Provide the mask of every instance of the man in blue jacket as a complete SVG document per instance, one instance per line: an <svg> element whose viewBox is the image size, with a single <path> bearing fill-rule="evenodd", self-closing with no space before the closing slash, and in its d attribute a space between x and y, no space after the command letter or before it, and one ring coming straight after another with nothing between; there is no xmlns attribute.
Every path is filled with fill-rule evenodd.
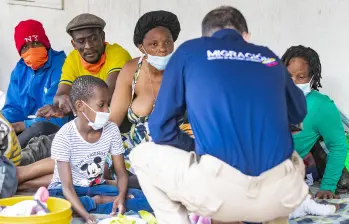
<svg viewBox="0 0 349 224"><path fill-rule="evenodd" d="M159 223L176 224L189 224L188 211L223 222L243 221L252 222L265 222L281 218L278 223L288 223L288 215L304 200L308 193L308 187L304 181L305 168L302 160L294 150L289 124L300 124L306 115L306 105L303 93L294 84L284 65L276 55L266 47L258 46L247 42L249 38L247 23L240 11L232 7L220 7L207 14L202 23L203 37L185 42L176 51L171 58L165 70L155 106L149 120L149 127L154 143L145 143L138 146L131 152L130 159L141 186L150 204L154 210ZM195 141L178 128L178 120L188 111L188 118L193 130Z"/></svg>
<svg viewBox="0 0 349 224"><path fill-rule="evenodd" d="M66 122L66 118L60 118L47 120L43 118L37 118L34 116L39 108L45 105L53 103L53 99L56 93L61 74L61 70L66 57L63 51L54 51L51 47L49 40L41 23L34 20L21 21L16 27L14 36L16 47L21 58L12 72L7 94L6 98L6 102L2 110L3 115L13 126L19 138L21 146L25 147L31 138L41 135L48 135L54 133Z"/></svg>

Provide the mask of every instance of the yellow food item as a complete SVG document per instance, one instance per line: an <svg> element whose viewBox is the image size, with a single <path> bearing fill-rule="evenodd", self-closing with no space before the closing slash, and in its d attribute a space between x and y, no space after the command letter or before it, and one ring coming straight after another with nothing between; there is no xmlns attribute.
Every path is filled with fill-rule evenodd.
<svg viewBox="0 0 349 224"><path fill-rule="evenodd" d="M155 217L150 213L146 211L142 210L138 212L142 219L148 223L149 224L157 224L157 221Z"/></svg>
<svg viewBox="0 0 349 224"><path fill-rule="evenodd" d="M118 216L113 218L112 219L110 223L111 224L136 224L136 221L135 220L131 220L127 219L127 217L121 214L118 214Z"/></svg>

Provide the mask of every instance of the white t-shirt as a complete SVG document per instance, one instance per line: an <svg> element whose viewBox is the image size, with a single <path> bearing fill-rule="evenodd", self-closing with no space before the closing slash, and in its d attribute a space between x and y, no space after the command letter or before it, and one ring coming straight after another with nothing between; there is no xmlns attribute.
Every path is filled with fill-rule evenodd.
<svg viewBox="0 0 349 224"><path fill-rule="evenodd" d="M53 178L49 187L50 188L61 182L59 176L57 165L57 161L70 162L73 184L74 186L87 187L97 185L104 182L103 176L105 160L109 152L112 155L119 155L124 153L124 148L119 130L116 124L109 122L103 129L100 139L94 143L90 143L83 139L77 128L74 120L73 120L62 127L56 134L51 147L51 158L56 161Z"/></svg>

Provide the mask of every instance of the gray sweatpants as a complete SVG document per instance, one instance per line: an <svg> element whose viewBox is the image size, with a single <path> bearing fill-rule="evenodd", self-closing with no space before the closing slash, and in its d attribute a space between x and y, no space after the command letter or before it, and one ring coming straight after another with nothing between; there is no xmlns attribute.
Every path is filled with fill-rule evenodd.
<svg viewBox="0 0 349 224"><path fill-rule="evenodd" d="M22 149L20 166L23 166L28 165L51 156L51 147L53 139L55 135L56 134L52 134L48 136L42 135L38 137L35 137L31 139L26 147Z"/></svg>

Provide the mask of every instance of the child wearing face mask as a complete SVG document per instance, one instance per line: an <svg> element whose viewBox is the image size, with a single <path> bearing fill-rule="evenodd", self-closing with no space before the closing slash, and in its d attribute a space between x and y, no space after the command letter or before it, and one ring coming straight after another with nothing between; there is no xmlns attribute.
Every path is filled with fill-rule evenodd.
<svg viewBox="0 0 349 224"><path fill-rule="evenodd" d="M63 126L56 135L52 143L51 156L55 161L55 166L53 178L49 187L50 196L65 198L70 201L75 212L85 219L86 223L95 223L95 218L89 213L110 214L115 214L116 211L122 213L128 210L138 211L143 210L152 211L142 191L134 189L127 189L128 177L124 162L123 154L124 150L119 130L116 124L109 122L109 111L108 107L109 97L107 84L101 79L91 76L81 76L74 81L70 94L71 101L77 112L77 118ZM103 177L105 160L108 153L111 154L116 174L118 187L107 185Z"/></svg>

